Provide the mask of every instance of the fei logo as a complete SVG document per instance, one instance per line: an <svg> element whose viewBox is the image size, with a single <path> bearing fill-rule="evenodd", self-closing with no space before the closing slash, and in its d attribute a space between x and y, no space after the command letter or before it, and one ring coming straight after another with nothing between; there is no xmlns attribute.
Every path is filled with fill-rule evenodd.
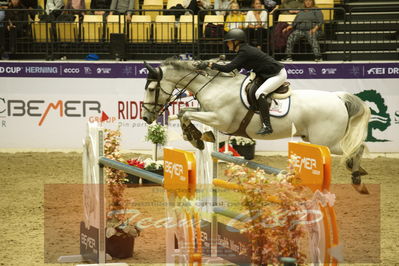
<svg viewBox="0 0 399 266"><path fill-rule="evenodd" d="M148 74L148 69L146 68L142 68L139 70L139 74Z"/></svg>
<svg viewBox="0 0 399 266"><path fill-rule="evenodd" d="M391 125L391 119L389 114L387 110L388 108L383 97L375 90L365 90L355 95L367 103L367 101L371 111L371 116L368 127L368 133L366 141L373 142L386 142L391 140L384 139L380 139L373 136L374 130L377 129L382 132L386 131Z"/></svg>

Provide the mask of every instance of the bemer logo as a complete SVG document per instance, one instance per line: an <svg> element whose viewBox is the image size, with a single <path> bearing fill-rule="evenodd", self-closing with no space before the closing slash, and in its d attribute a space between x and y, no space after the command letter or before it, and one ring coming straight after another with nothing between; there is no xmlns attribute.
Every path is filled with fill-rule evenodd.
<svg viewBox="0 0 399 266"><path fill-rule="evenodd" d="M81 233L81 243L85 246L86 250L89 246L90 249L94 249L96 246L96 244L95 239L94 239L91 237L83 233Z"/></svg>
<svg viewBox="0 0 399 266"><path fill-rule="evenodd" d="M170 174L172 178L173 177L175 176L178 177L181 181L185 181L186 179L187 178L183 176L183 165L181 164L176 163L169 161L164 161L165 165L165 169L164 170L165 172Z"/></svg>
<svg viewBox="0 0 399 266"><path fill-rule="evenodd" d="M293 154L292 158L294 158L294 162L293 163L294 167L299 169L299 173L302 169L302 167L310 171L312 171L313 174L319 175L320 173L320 171L316 170L317 168L317 164L315 159L306 157L302 157L298 155L294 154Z"/></svg>
<svg viewBox="0 0 399 266"><path fill-rule="evenodd" d="M43 100L9 100L5 101L3 98L4 101L0 102L0 113L4 113L7 112L7 116L18 117L26 116L35 117L40 117L39 126L43 124L47 116L52 109L56 111L58 108L60 117L66 116L67 117L85 117L90 110L98 114L101 113L101 106L100 102L96 101L87 101L71 100L67 101L59 100L54 103L54 102L47 103Z"/></svg>

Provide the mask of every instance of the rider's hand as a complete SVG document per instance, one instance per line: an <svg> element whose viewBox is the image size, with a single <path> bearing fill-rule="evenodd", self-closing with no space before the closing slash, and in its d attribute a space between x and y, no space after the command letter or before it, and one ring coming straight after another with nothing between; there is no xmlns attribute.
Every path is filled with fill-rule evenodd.
<svg viewBox="0 0 399 266"><path fill-rule="evenodd" d="M209 65L209 63L205 61L203 61L199 63L196 68L200 70L205 70Z"/></svg>

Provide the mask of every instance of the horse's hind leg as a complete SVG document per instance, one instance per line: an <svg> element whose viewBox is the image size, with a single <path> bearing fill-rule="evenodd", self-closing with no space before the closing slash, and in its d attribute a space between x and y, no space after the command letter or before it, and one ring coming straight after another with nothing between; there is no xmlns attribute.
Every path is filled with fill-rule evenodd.
<svg viewBox="0 0 399 266"><path fill-rule="evenodd" d="M368 173L360 166L360 162L364 151L365 146L361 145L355 155L351 158L346 161L346 166L351 172L352 170L352 184L356 190L362 194L369 194L369 193L366 187L361 181L361 176L363 175L367 175Z"/></svg>

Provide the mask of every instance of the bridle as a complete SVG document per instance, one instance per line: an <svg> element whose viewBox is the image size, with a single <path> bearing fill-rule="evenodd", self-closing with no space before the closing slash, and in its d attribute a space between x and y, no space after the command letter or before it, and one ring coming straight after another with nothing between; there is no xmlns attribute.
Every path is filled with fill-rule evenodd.
<svg viewBox="0 0 399 266"><path fill-rule="evenodd" d="M152 90L155 90L155 97L154 102L143 102L143 108L150 113L160 116L177 100L180 99L187 90L187 87L201 74L194 70L183 76L180 80L175 83L174 88L171 93L170 93L163 89L160 83L163 77L163 73L161 67L154 68L144 61L144 63L149 72L147 79L147 84L146 82L145 90L147 90L150 83L153 82L157 82L156 87ZM179 83L180 83L192 74L195 74L185 86L181 89L178 88ZM159 104L159 97L161 92L167 95L168 97L165 104ZM151 111L146 105L154 106ZM172 94L175 90L179 91L176 94ZM191 101L195 99L189 100Z"/></svg>
<svg viewBox="0 0 399 266"><path fill-rule="evenodd" d="M175 83L174 88L171 93L170 93L163 89L160 83L163 77L163 73L160 67L155 68L150 65L146 62L144 63L149 72L145 89L146 91L151 82L157 82L156 87L152 90L155 90L155 98L154 102L143 102L143 108L148 112L159 116L163 114L176 100L180 99L187 90L188 86L202 73L198 70L194 70L183 76L180 80ZM219 72L214 76L200 88L189 102L197 98L197 95L214 79L221 73ZM158 103L160 94L160 92L165 93L168 97L165 104ZM177 88L180 83L194 73L194 76L186 83L182 89ZM154 106L151 111L146 105ZM175 94L172 94L175 90L179 91Z"/></svg>

